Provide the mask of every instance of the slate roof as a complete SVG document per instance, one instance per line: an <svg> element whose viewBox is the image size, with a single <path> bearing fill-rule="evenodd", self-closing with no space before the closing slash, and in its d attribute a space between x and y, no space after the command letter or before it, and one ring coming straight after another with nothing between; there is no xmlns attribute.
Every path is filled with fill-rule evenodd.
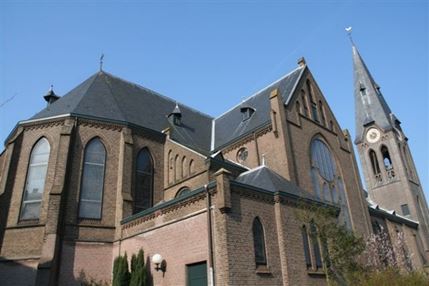
<svg viewBox="0 0 429 286"><path fill-rule="evenodd" d="M299 67L277 81L271 84L220 116L215 119L214 150L218 150L227 145L257 129L271 121L270 114L270 105L269 98L270 92L277 87L286 105L293 93L294 89L305 69L305 67ZM255 111L250 118L244 121L242 116L241 109L243 106L253 108Z"/></svg>
<svg viewBox="0 0 429 286"><path fill-rule="evenodd" d="M358 49L353 45L352 49L353 57L355 108L356 136L355 142L361 142L363 134L366 125L373 122L382 129L389 130L393 128L391 120L391 111L379 89L379 87L373 78L359 53ZM365 89L367 95L366 98L361 94L361 89Z"/></svg>
<svg viewBox="0 0 429 286"><path fill-rule="evenodd" d="M181 119L181 125L179 126L169 123L167 117L176 107L176 101L161 95L151 90L129 82L105 72L97 72L65 95L35 115L30 119L39 119L66 114L77 116L96 118L112 121L132 124L160 132L170 126L172 139L199 152L208 154L210 150L212 121L213 118L184 105L180 105Z"/></svg>
<svg viewBox="0 0 429 286"><path fill-rule="evenodd" d="M317 197L303 190L293 183L289 181L274 171L270 169L264 165L258 167L243 173L238 176L234 181L243 184L248 185L271 192L275 193L280 191L294 195L299 197L313 200L320 201Z"/></svg>

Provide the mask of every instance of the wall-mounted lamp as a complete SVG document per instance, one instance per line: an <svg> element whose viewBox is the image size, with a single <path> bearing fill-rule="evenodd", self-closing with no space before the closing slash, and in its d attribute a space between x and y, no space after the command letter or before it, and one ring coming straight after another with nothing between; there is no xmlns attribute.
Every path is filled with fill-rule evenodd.
<svg viewBox="0 0 429 286"><path fill-rule="evenodd" d="M152 262L155 266L155 270L165 272L166 270L166 262L160 254L154 254L152 257Z"/></svg>

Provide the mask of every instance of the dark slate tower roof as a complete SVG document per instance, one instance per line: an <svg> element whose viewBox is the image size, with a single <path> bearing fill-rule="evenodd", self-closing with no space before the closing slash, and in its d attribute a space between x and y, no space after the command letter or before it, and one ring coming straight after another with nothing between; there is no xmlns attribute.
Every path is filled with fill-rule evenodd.
<svg viewBox="0 0 429 286"><path fill-rule="evenodd" d="M393 127L391 120L391 111L380 91L380 88L373 78L358 51L355 45L352 46L354 73L354 85L355 107L356 134L355 143L362 141L365 126L374 123L385 131L392 129Z"/></svg>
<svg viewBox="0 0 429 286"><path fill-rule="evenodd" d="M121 123L135 125L159 132L170 126L167 117L176 106L176 101L161 95L153 91L148 89L121 79L103 71L100 71L93 75L75 88L59 99L51 104L31 118L32 120L70 114L72 116L100 119ZM181 122L181 126L176 126L171 134L172 138L184 145L203 153L209 153L212 121L213 118L184 105L181 105L180 111L182 115Z"/></svg>
<svg viewBox="0 0 429 286"><path fill-rule="evenodd" d="M214 145L212 150L218 150L227 145L257 129L271 122L270 113L270 107L269 94L273 89L278 88L285 104L287 104L292 94L306 67L302 66L297 68L277 81L271 84L215 119ZM255 112L252 112L250 118L243 120L243 116L242 111L248 108L252 109Z"/></svg>

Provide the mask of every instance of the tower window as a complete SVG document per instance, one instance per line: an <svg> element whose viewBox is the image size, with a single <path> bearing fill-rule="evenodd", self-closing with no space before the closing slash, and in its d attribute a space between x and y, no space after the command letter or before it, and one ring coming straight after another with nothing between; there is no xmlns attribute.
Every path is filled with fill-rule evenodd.
<svg viewBox="0 0 429 286"><path fill-rule="evenodd" d="M381 173L377 158L377 156L374 150L370 149L369 154L370 159L373 172L374 175L377 175Z"/></svg>
<svg viewBox="0 0 429 286"><path fill-rule="evenodd" d="M393 166L388 149L387 147L383 145L381 148L381 152L383 157L383 162L386 170L390 170L393 169Z"/></svg>
<svg viewBox="0 0 429 286"><path fill-rule="evenodd" d="M401 206L402 213L405 217L406 216L410 215L410 211L408 205L409 204L404 204L402 205Z"/></svg>

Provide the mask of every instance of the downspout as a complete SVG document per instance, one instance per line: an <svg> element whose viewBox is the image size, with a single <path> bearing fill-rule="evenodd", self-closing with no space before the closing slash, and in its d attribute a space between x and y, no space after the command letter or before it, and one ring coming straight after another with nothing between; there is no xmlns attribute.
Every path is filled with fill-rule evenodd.
<svg viewBox="0 0 429 286"><path fill-rule="evenodd" d="M212 232L212 227L211 206L211 198L209 190L207 184L206 185L205 183L204 188L206 192L207 212L208 237L209 255L208 259L209 273L209 281L210 281L209 285L215 286L214 276L214 272L213 253Z"/></svg>

